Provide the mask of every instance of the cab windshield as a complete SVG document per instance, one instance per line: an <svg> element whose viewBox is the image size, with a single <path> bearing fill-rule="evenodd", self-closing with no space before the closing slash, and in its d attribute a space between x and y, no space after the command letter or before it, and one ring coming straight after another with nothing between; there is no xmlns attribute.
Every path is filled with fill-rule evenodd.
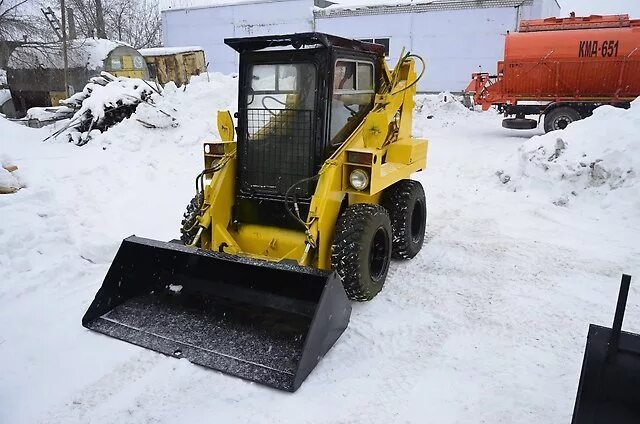
<svg viewBox="0 0 640 424"><path fill-rule="evenodd" d="M270 111L277 113L285 109L296 110L313 110L315 106L315 66L310 63L301 63L297 64L256 64L251 67L250 87L247 97L247 108Z"/></svg>
<svg viewBox="0 0 640 424"><path fill-rule="evenodd" d="M316 66L311 63L288 63L284 64L254 64L249 69L249 79L246 100L246 117L247 121L245 154L247 159L243 162L246 179L243 183L246 190L281 196L295 183L312 175L314 130L316 95ZM304 186L300 188L300 195L308 195L308 187Z"/></svg>

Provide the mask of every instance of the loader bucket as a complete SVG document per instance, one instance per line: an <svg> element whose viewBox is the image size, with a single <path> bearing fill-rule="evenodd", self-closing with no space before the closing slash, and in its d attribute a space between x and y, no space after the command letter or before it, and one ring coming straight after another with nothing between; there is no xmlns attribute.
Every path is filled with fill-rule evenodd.
<svg viewBox="0 0 640 424"><path fill-rule="evenodd" d="M640 335L621 331L631 276L625 275L623 277L612 329L595 325L590 325L573 416L572 424L640 424Z"/></svg>
<svg viewBox="0 0 640 424"><path fill-rule="evenodd" d="M295 391L347 327L352 308L337 274L300 266L262 261L131 236L123 241L101 287L82 320L83 325L92 330L174 357L185 358L193 363L283 390Z"/></svg>

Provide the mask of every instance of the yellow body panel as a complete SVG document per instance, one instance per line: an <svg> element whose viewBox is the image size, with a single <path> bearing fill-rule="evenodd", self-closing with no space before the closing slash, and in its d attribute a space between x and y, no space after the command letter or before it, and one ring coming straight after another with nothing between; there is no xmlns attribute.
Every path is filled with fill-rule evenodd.
<svg viewBox="0 0 640 424"><path fill-rule="evenodd" d="M372 203L379 204L385 189L400 180L410 178L412 173L425 169L428 144L427 140L413 138L411 132L416 77L413 59L408 59L401 63L391 72L383 61L383 67L387 82L386 87L376 94L374 106L362 122L324 164L320 171L315 191L312 197L305 229L295 230L259 225L232 222L232 207L234 202L236 165L233 125L229 111L218 112L218 129L225 146L205 145L205 168L227 160L221 170L212 174L205 191L205 202L200 220L202 227L208 230L203 232L201 242L203 248L273 261L292 260L299 264L327 270L331 269L331 248L335 226L344 203ZM364 191L357 191L349 184L349 174L355 169L362 169L369 174L369 185ZM347 162L349 152L370 154L370 163Z"/></svg>

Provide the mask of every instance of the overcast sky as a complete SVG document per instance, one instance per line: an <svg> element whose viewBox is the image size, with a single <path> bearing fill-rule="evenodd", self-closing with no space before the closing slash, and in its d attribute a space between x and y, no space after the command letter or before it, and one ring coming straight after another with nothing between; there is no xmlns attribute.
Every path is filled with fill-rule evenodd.
<svg viewBox="0 0 640 424"><path fill-rule="evenodd" d="M621 14L628 13L633 19L640 19L640 0L558 0L562 8L562 15L568 15L571 11L575 11L578 16L584 16L592 14Z"/></svg>

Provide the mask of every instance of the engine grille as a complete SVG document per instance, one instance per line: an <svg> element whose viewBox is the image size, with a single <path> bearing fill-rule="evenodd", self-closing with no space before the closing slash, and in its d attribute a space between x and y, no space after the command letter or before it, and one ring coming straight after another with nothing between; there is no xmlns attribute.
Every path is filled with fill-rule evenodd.
<svg viewBox="0 0 640 424"><path fill-rule="evenodd" d="M280 196L284 196L289 187L300 180L313 175L313 153L314 115L313 110L281 109L247 109L247 126L246 141L242 149L241 168L241 190L245 193L254 193ZM300 186L297 192L298 196L306 197L310 196L311 182Z"/></svg>

